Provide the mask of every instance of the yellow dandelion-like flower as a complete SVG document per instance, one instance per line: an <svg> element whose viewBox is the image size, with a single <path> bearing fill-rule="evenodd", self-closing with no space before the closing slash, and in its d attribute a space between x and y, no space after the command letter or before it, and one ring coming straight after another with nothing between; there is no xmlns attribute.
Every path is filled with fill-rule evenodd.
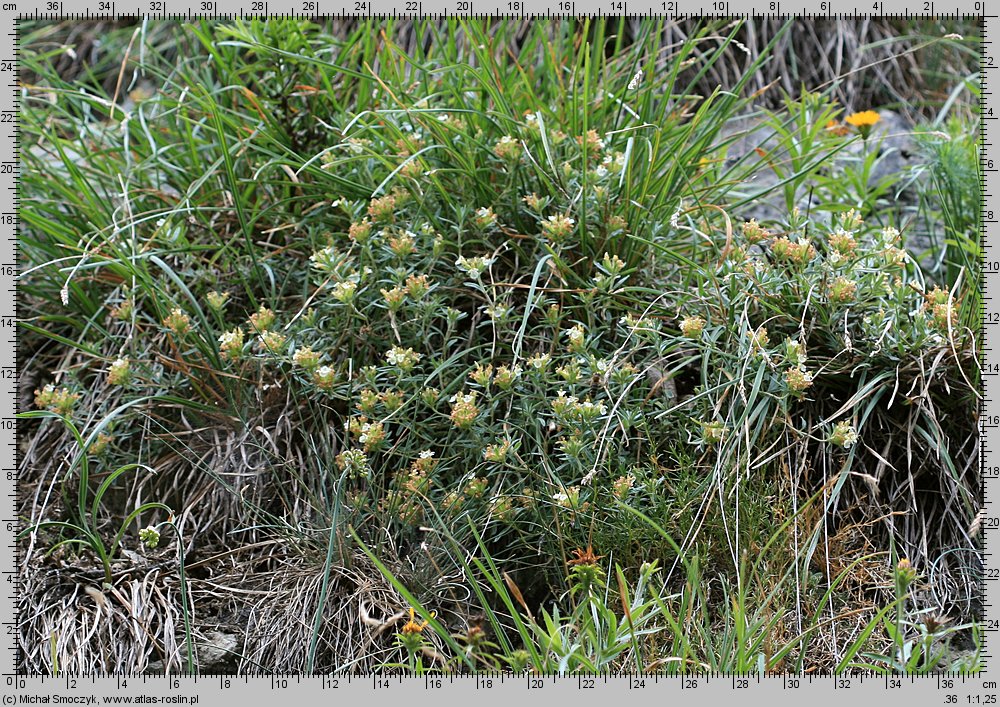
<svg viewBox="0 0 1000 707"><path fill-rule="evenodd" d="M872 127L881 120L880 116L876 111L868 110L852 114L845 118L845 122L855 127L859 128L865 126Z"/></svg>
<svg viewBox="0 0 1000 707"><path fill-rule="evenodd" d="M826 123L825 128L830 134L840 137L846 136L851 129L847 126L842 124L836 120L831 120Z"/></svg>
<svg viewBox="0 0 1000 707"><path fill-rule="evenodd" d="M425 620L421 622L417 622L415 619L415 611L413 607L409 607L409 621L403 626L402 631L403 634L421 634L424 629L429 625L429 621ZM434 613L432 612L431 616L434 617Z"/></svg>
<svg viewBox="0 0 1000 707"><path fill-rule="evenodd" d="M844 119L847 124L857 128L863 139L867 139L872 129L881 119L880 115L876 111L868 110L855 113L848 116Z"/></svg>

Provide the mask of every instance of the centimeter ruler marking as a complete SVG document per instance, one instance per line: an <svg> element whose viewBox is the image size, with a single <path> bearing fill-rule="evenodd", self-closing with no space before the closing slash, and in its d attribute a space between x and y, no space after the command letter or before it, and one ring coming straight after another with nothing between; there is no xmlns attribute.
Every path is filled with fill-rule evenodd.
<svg viewBox="0 0 1000 707"><path fill-rule="evenodd" d="M29 18L36 20L131 18L189 20L200 18L229 19L259 17L360 17L375 18L462 17L523 19L532 18L572 18L627 15L638 17L770 17L805 16L832 19L864 19L872 16L904 19L918 16L944 18L983 16L995 0L957 0L947 3L936 0L721 0L515 0L333 0L200 0L192 6L185 0L34 0L7 2L0 1L0 16Z"/></svg>
<svg viewBox="0 0 1000 707"><path fill-rule="evenodd" d="M6 319L19 317L21 311L16 291L12 292L9 285L15 284L20 268L18 238L20 207L20 88L18 78L19 19L12 17L7 26L11 28L0 40L0 80L6 80L11 90L0 94L0 116L12 110L15 117L13 131L0 149L0 159L14 163L14 169L0 173L10 198L0 205L4 214L0 221L5 227L7 238L0 240L0 282L7 284L0 294L0 314ZM0 567L6 589L2 594L6 599L0 613L7 650L0 657L17 671L23 664L20 645L17 636L20 619L20 553L16 537L19 526L19 474L20 456L18 452L17 422L12 430L5 423L1 432L5 444L0 445L0 480L11 501L11 510L0 522L3 541L0 545ZM20 386L16 322L12 321L13 327L1 326L0 350L0 418L6 422L18 411ZM6 10L7 5L0 5L0 9Z"/></svg>
<svg viewBox="0 0 1000 707"><path fill-rule="evenodd" d="M1000 259L994 257L1000 233L997 217L1000 213L998 169L1000 165L1000 151L990 139L1000 111L994 107L992 98L1000 91L1000 76L992 39L1000 23L1000 17L983 17L982 28L980 85L981 175L982 211L980 218L980 239L982 294L982 328L981 345L982 397L979 420L981 493L983 506L980 517L982 552L981 560L982 568L981 590L983 618L983 655L988 668L994 659L990 652L992 635L996 633L996 607L1000 599L998 581L988 581L1000 566L996 553L988 552L995 541L993 536L1000 531L1000 524L989 520L997 517L994 500L997 496L996 485L1000 483L1000 447L997 443L997 430L987 429L990 418L1000 413L997 403L996 376L987 374L1000 371L1000 361L996 351L998 327L990 323L1000 310L996 303L1000 302L1000 267L993 264Z"/></svg>
<svg viewBox="0 0 1000 707"><path fill-rule="evenodd" d="M981 269L983 281L981 308L983 321L981 338L984 348L988 345L989 328L986 323L991 292L987 278L987 269L989 240L986 220L991 204L990 178L986 170L988 166L988 123L985 119L989 108L987 93L990 88L987 53L989 45L987 33L991 25L985 18L982 23L982 34L980 50L980 99L981 131L980 164L981 194L980 239ZM987 497L989 487L987 473L989 468L988 448L985 424L989 398L988 377L984 375L982 389L983 396L980 402L979 439L981 496L983 504L983 513L989 507ZM981 603L985 606L990 603L989 588L986 582L984 577L980 584ZM989 358L984 350L980 355L981 370L986 371ZM989 647L984 645L983 651L988 653Z"/></svg>
<svg viewBox="0 0 1000 707"><path fill-rule="evenodd" d="M21 89L18 80L20 18L108 18L142 14L150 19L209 16L234 18L265 15L268 4L249 0L250 12L240 2L227 14L229 2L201 1L198 14L187 8L179 15L168 15L167 0L143 0L151 5L128 8L121 1L95 0L80 11L72 3L43 0L40 7L27 8L24 3L0 2L0 14L13 29L0 38L0 81L7 80L11 90L7 96L0 90L0 110L18 116L0 149L0 164L14 164L14 170L0 170L9 202L0 204L0 224L9 227L0 245L0 298L0 419L0 482L12 503L0 526L0 567L7 591L0 592L0 616L8 662L0 668L6 676L3 704L15 704L6 699L14 691L36 688L52 693L60 685L72 695L79 687L75 678L50 679L17 677L22 661L17 635L20 620L18 599L21 556L15 536L20 527L17 477L21 460L13 415L21 399L15 319L23 314L14 288L10 287L20 271L21 263L17 242L20 207L20 133ZM1000 365L996 354L1000 309L990 304L1000 301L1000 257L995 257L1000 205L997 201L1000 151L987 139L1000 110L991 115L993 98L1000 89L1000 58L993 57L991 38L1000 24L1000 17L983 17L980 84L982 119L982 225L980 238L983 273L983 397L980 408L980 446L984 544L1000 527L992 502L1000 476L1000 455L992 437L1000 435L1000 430L988 421L1000 415L993 389ZM937 691L907 692L904 688L914 680L868 677L856 681L830 678L832 690L869 685L881 689L900 689L910 704L942 704L940 691L962 692L966 698L953 704L995 704L998 682L978 678L937 676L927 678ZM813 8L792 9L791 4L765 1L747 11L746 3L714 1L696 9L708 14L737 15L774 15L790 11L830 18L868 16L836 0L818 0ZM281 691L303 683L303 678L204 676L200 679L165 677L161 686L179 697L192 686L195 697L211 684L224 692L244 685ZM828 684L821 678L774 678L719 676L711 680L706 678L670 679L684 691L713 683L732 689L773 684L786 693L813 684ZM355 12L317 0L298 0L302 5L282 15L316 16L322 13L341 16L416 16L420 13L399 13L396 4L360 0L354 3ZM356 684L367 689L392 691L393 685L408 683L428 693L446 684L456 684L454 679L412 678L321 678L314 684L315 690L332 690ZM987 9L984 0L977 0L946 8L943 3L919 2L917 11L893 7L897 3L881 2L870 5L876 15L908 17L933 14L939 17L981 14ZM1000 578L1000 562L984 552L984 579L981 592L986 617L992 617L1000 596L1000 581L985 581L996 573ZM565 1L554 3L561 12L538 8L546 17L600 15L606 2ZM661 8L679 17L681 10L694 11L697 3L683 0L633 2L627 4L642 14L658 12ZM475 0L476 16L525 17L525 3L514 0L489 9L483 0ZM496 676L498 686L507 682L541 692L547 685L557 686L554 678ZM129 688L122 677L87 678L94 692L119 693ZM442 0L438 15L473 15L473 0ZM493 689L490 677L462 679L477 691ZM596 685L585 678L563 678L563 684L582 691ZM650 676L625 676L620 689L640 690L635 680ZM134 680L142 686L162 679L139 676ZM614 4L620 15L628 10L624 1ZM598 679L597 684L608 684L607 677ZM177 704L195 704L188 699ZM651 684L662 681L652 676Z"/></svg>

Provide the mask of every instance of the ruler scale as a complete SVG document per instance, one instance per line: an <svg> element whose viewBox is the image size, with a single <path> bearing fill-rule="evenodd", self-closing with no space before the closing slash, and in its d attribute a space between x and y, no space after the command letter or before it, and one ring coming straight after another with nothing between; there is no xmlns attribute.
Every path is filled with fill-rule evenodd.
<svg viewBox="0 0 1000 707"><path fill-rule="evenodd" d="M0 416L3 438L0 447L0 466L2 470L4 489L9 499L0 525L4 534L1 563L5 587L2 614L6 649L1 659L9 662L3 669L5 673L21 663L20 648L16 640L20 565L16 532L20 529L17 479L20 459L17 449L16 424L13 416L18 406L19 384L15 318L19 314L16 292L11 292L19 267L17 242L19 202L20 119L6 125L1 139L0 159L16 166L11 170L4 170L0 177L3 187L2 223L5 232L0 247L0 271L4 285L0 294L0 323L0 346L4 354L0 358ZM12 112L19 117L20 99L17 50L19 30L17 20L12 17L3 36L0 52L0 116Z"/></svg>
<svg viewBox="0 0 1000 707"><path fill-rule="evenodd" d="M998 197L1000 185L997 178L1000 152L990 139L1000 111L993 97L1000 89L994 58L995 46L990 38L997 36L998 17L984 19L981 56L981 116L982 146L981 153L982 191L981 238L984 330L982 340L983 398L980 411L980 454L983 512L990 516L996 508L992 501L997 495L996 487L1000 480L1000 455L997 443L998 431L987 426L988 416L998 409L995 399L997 388L995 375L986 375L998 360L995 349L998 342L996 325L991 325L991 312L996 313L1000 304L1000 270L989 265L990 261L1000 256L996 243L1000 235L996 214L1000 213ZM985 618L995 617L999 598L997 581L991 580L989 569L998 567L998 559L989 552L995 541L991 534L985 534L983 558L984 574L982 594ZM996 659L991 654L991 633L995 635L996 629L990 629L987 620L983 654L988 667Z"/></svg>
<svg viewBox="0 0 1000 707"><path fill-rule="evenodd" d="M554 0L550 1L498 0L294 0L294 6L270 0L203 0L193 5L185 0L19 0L0 3L0 15L9 29L0 41L0 179L4 196L0 216L5 238L0 239L0 382L0 478L8 501L0 525L0 559L5 589L0 595L4 650L0 655L2 704L166 704L215 705L295 700L309 704L330 700L388 700L427 705L467 699L561 701L605 705L612 696L647 703L679 700L683 703L740 699L798 706L804 700L839 705L848 700L870 705L882 699L913 706L998 704L1000 674L990 649L1000 621L984 621L986 670L979 675L887 676L865 673L850 675L686 675L547 676L502 674L454 675L303 675L36 676L20 674L17 640L18 552L16 533L23 526L17 516L18 451L14 413L20 397L15 322L18 312L15 283L18 271L19 141L18 23L20 19L80 19L145 17L149 19L237 18L278 15L391 18L433 16L576 17L618 14L645 16L811 16L828 18L876 16L982 16L981 88L982 126L982 216L981 253L983 268L983 396L980 415L983 515L983 533L989 546L1000 529L1000 510L992 501L1000 496L1000 389L996 380L1000 375L1000 224L1000 147L989 139L1000 116L1000 55L992 38L1000 35L1000 16L983 14L1000 8L983 0L898 2L890 1L790 0ZM985 551L982 595L986 620L996 616L1000 606L1000 556ZM130 696L131 702L111 700Z"/></svg>

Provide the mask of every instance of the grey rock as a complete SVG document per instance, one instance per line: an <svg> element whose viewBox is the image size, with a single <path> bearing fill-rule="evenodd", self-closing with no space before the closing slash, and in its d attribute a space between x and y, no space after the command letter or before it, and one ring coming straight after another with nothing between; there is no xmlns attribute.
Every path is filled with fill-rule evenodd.
<svg viewBox="0 0 1000 707"><path fill-rule="evenodd" d="M737 180L728 194L730 203L745 202L730 214L735 220L757 219L762 222L786 219L789 209L782 181L772 164L790 172L791 158L788 137L784 137L763 117L755 115L733 118L721 131L719 143L725 145L724 164ZM913 128L901 115L889 110L879 110L880 118L867 142L848 136L843 137L846 146L818 168L825 173L834 177L862 159L866 149L878 149L878 157L869 177L869 186L874 186L889 177L899 175L898 183L904 187L891 195L893 208L905 210L915 202L916 193L906 176L918 162L918 153L913 136ZM805 212L819 205L820 196L810 193L810 180L805 179L794 195L792 205ZM921 250L927 244L909 243L910 249Z"/></svg>

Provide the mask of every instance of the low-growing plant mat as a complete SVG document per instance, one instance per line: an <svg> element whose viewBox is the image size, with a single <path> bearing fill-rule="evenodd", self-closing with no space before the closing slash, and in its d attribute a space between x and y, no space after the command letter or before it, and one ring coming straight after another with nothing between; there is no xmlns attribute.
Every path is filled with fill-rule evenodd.
<svg viewBox="0 0 1000 707"><path fill-rule="evenodd" d="M24 29L22 270L19 282L21 597L18 635L24 672L305 672L407 670L665 671L976 671L979 667L981 489L978 428L981 329L978 198L956 198L955 187L978 189L978 80L972 63L977 27L925 22L833 25L850 66L813 58L802 22L656 21L487 22L470 20L324 23L278 20L101 26L103 42L69 63L62 44L96 30L36 22ZM929 68L903 81L918 54Z"/></svg>

